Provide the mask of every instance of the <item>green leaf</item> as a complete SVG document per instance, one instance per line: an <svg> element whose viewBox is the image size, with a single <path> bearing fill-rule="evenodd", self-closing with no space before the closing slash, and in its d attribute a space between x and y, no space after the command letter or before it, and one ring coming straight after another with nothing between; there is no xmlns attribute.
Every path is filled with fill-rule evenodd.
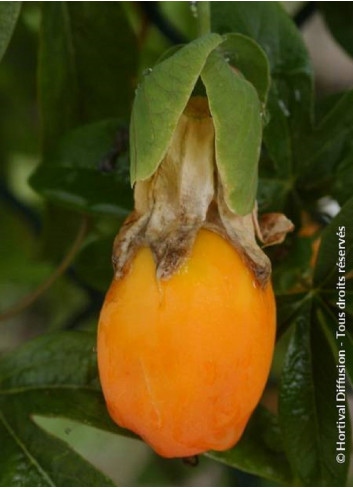
<svg viewBox="0 0 353 489"><path fill-rule="evenodd" d="M59 143L61 137L79 125L113 117L129 118L137 69L137 41L127 20L122 4L115 2L45 2L41 3L42 11L38 75L40 117L42 128L42 150L47 162L52 161L52 153ZM45 247L48 255L53 256L53 241L60 257L68 246L67 237L72 236L66 223L72 221L72 213L54 207L59 202L79 210L89 208L88 212L121 212L119 200L114 210L91 191L94 180L93 172L87 173L81 186L87 185L87 188L79 188L78 175L71 172L72 182L67 176L68 172L61 168L55 167L50 175L43 169L43 178L38 176L38 184L53 202L47 213L47 220L50 224L45 229L46 242ZM111 198L112 192L109 177L105 178ZM123 193L119 184L116 193ZM60 236L57 236L56 229L60 229ZM62 186L65 190L60 194ZM51 225L55 220L56 226Z"/></svg>
<svg viewBox="0 0 353 489"><path fill-rule="evenodd" d="M23 7L9 46L0 66L1 73L0 80L0 104L1 110L0 127L1 167L3 168L6 163L18 168L17 163L13 161L13 155L21 153L20 159L22 163L33 155L37 155L38 147L38 129L33 109L36 105L36 82L37 50L38 46L37 33L25 22L28 17L34 18L39 8L37 3L26 2ZM17 10L21 2L10 1L1 3L6 9L13 4ZM0 37L5 30L0 26ZM7 161L10 154L11 161Z"/></svg>
<svg viewBox="0 0 353 489"><path fill-rule="evenodd" d="M330 307L325 301L321 300L320 303L320 308L317 312L318 321L326 335L337 364L338 362L338 351L344 349L345 351L345 359L346 361L345 366L348 379L353 386L353 342L351 333L349 331L351 320L346 316L344 333L338 329L338 311L335 307ZM337 301L337 290L336 292L336 299ZM346 313L349 314L349 313L346 308ZM341 336L337 336L339 332ZM347 297L347 302L348 300L348 294Z"/></svg>
<svg viewBox="0 0 353 489"><path fill-rule="evenodd" d="M337 421L339 416L336 404L336 387L338 356L338 350L345 348L347 373L351 376L352 366L349 357L353 354L350 334L348 330L349 299L352 288L352 280L346 280L347 320L347 330L345 339L337 338L338 322L336 303L338 294L336 289L338 250L339 238L336 233L342 225L346 226L345 244L347 272L353 268L352 255L353 237L351 227L353 203L352 198L324 231L314 274L314 283L312 287L307 283L307 290L297 294L289 294L277 297L280 333L294 323L294 327L284 365L280 395L280 422L287 454L293 470L297 477L296 484L309 485L343 485L346 479L350 449L350 425L348 408L346 406L346 463L340 464L336 461L336 444L338 437Z"/></svg>
<svg viewBox="0 0 353 489"><path fill-rule="evenodd" d="M306 290L302 292L282 294L276 294L277 323L277 337L282 336L285 332L293 323L298 314L306 301L311 300Z"/></svg>
<svg viewBox="0 0 353 489"><path fill-rule="evenodd" d="M345 273L349 273L353 268L353 229L352 225L353 213L353 198L351 198L343 207L337 216L331 222L329 226L327 226L322 235L322 239L318 254L316 265L314 272L314 285L319 286L324 289L329 287L335 289L336 287L338 270L337 265L339 254L339 246L341 242L342 253L345 250ZM344 234L341 239L337 234L344 225Z"/></svg>
<svg viewBox="0 0 353 489"><path fill-rule="evenodd" d="M344 348L346 352L346 369L351 385L353 381L353 344L352 340L353 296L353 280L352 276L353 266L353 232L352 228L353 208L353 197L346 203L338 214L326 228L323 232L314 274L314 287L316 287L321 307L319 320L330 342L333 353L337 359L339 349ZM338 283L342 284L341 278L345 275L344 290L344 311L338 306L339 294ZM345 335L341 337L337 336L339 329L339 315L344 312ZM337 265L342 257L344 261L344 268L340 271Z"/></svg>
<svg viewBox="0 0 353 489"><path fill-rule="evenodd" d="M342 205L350 198L352 194L353 182L353 145L352 141L347 138L347 144L339 158L340 159L339 163L336 167L334 174L334 178L331 191L332 197L338 201Z"/></svg>
<svg viewBox="0 0 353 489"><path fill-rule="evenodd" d="M8 284L18 286L27 286L28 289L33 289L47 277L51 273L52 269L47 263L39 262L36 258L38 254L38 242L27 222L23 218L21 214L3 205L0 209L1 235L0 246L1 291L2 296L1 307L5 309L7 302L15 300L5 292ZM27 246L14 246L14 243L22 243L25 242ZM24 293L21 289L20 293ZM16 262L16 267L13 266Z"/></svg>
<svg viewBox="0 0 353 489"><path fill-rule="evenodd" d="M226 202L233 211L239 214L246 214L252 211L255 201L257 186L258 162L260 150L262 130L261 115L261 107L256 91L252 85L232 69L220 53L214 52L209 55L201 76L206 90L215 128L216 148L216 160L224 190Z"/></svg>
<svg viewBox="0 0 353 489"><path fill-rule="evenodd" d="M94 352L95 338L93 334L81 332L69 332L43 336L25 345L0 361L0 442L3 449L0 464L0 482L5 486L48 486L52 485L65 486L112 486L111 481L78 455L65 443L43 431L33 420L34 414L52 417L65 417L105 430L130 436L128 432L119 429L109 418L99 386L97 375L96 355Z"/></svg>
<svg viewBox="0 0 353 489"><path fill-rule="evenodd" d="M86 125L69 132L59 143L57 148L48 153L44 161L30 178L30 183L33 188L50 201L87 213L99 213L125 216L133 206L132 192L129 182L129 166L127 150L116 158L116 165L112 171L106 172L100 169L100 163L112 149L116 143L118 131L125 128L119 119L112 119Z"/></svg>
<svg viewBox="0 0 353 489"><path fill-rule="evenodd" d="M1 1L0 4L0 60L1 60L7 48L10 41L17 21L20 13L22 3L13 1Z"/></svg>
<svg viewBox="0 0 353 489"><path fill-rule="evenodd" d="M133 107L130 128L131 164L131 182L146 179L152 175L164 157L178 121L185 107L205 63L208 54L221 43L222 39L218 34L209 34L186 45L174 54L157 65L145 75L144 79L137 90Z"/></svg>
<svg viewBox="0 0 353 489"><path fill-rule="evenodd" d="M39 67L39 88L43 151L48 152L57 142L58 138L77 125L111 117L128 117L133 93L133 78L136 74L137 66L137 52L136 41L125 15L122 5L117 2L42 2L42 24L40 40Z"/></svg>
<svg viewBox="0 0 353 489"><path fill-rule="evenodd" d="M282 447L280 433L276 417L260 405L253 415L240 441L233 449L222 452L209 452L205 455L227 465L238 469L283 485L293 485L293 479L290 468Z"/></svg>
<svg viewBox="0 0 353 489"><path fill-rule="evenodd" d="M353 126L351 115L353 109L351 92L339 92L320 99L316 102L316 127L312 133L303 137L303 147L308 148L306 156L303 161L304 178L300 178L300 183L308 195L316 194L320 198L323 194L330 195L342 205L351 197L351 188L353 184L351 168L353 164L353 145L352 141L353 131Z"/></svg>
<svg viewBox="0 0 353 489"><path fill-rule="evenodd" d="M77 454L65 443L40 430L30 419L23 418L23 413L18 407L20 399L15 402L9 401L0 412L0 436L3 452L0 464L0 481L3 486L82 486L115 486L110 480ZM27 403L26 397L22 396L22 402Z"/></svg>
<svg viewBox="0 0 353 489"><path fill-rule="evenodd" d="M332 289L328 288L329 289L323 288L325 289L320 290L320 296L324 301L326 303L333 308L336 308L337 296L337 288ZM353 281L351 277L350 279L346 281L346 312L353 317Z"/></svg>
<svg viewBox="0 0 353 489"><path fill-rule="evenodd" d="M335 39L346 51L349 55L353 56L353 33L352 29L353 17L353 6L351 2L336 2L331 1L327 2L319 2L320 10L323 12L325 21Z"/></svg>
<svg viewBox="0 0 353 489"><path fill-rule="evenodd" d="M340 464L336 462L336 443L338 439L338 433L336 423L338 416L336 405L336 363L326 337L318 323L316 313L312 301L307 301L297 316L284 365L282 377L279 406L280 422L285 448L298 483L305 485L340 486L345 484L348 469L350 444L349 413L347 408L347 440L346 463Z"/></svg>
<svg viewBox="0 0 353 489"><path fill-rule="evenodd" d="M253 84L257 91L261 102L265 107L270 83L270 73L268 60L266 54L260 46L250 38L241 34L228 34L223 36L225 40L219 47L219 49L230 64L244 75L247 80Z"/></svg>
<svg viewBox="0 0 353 489"><path fill-rule="evenodd" d="M300 184L310 189L322 181L331 177L336 165L340 162L342 150L337 152L337 146L340 148L345 139L351 143L353 132L353 89L341 96L337 103L333 106L321 120L317 127L311 132L303 136L301 147L301 161L299 166L301 175ZM317 176L318 168L320 168L320 174Z"/></svg>
<svg viewBox="0 0 353 489"><path fill-rule="evenodd" d="M277 210L285 207L290 195L294 192L294 184L296 172L296 162L300 160L300 147L302 143L302 135L307 132L311 125L312 93L312 70L308 54L300 34L291 20L278 2L224 2L211 2L211 16L212 30L221 33L237 32L253 38L263 49L266 53L270 64L271 78L272 82L268 100L267 109L269 113L269 121L264 130L264 140L268 155L272 161L268 169L266 165L260 164L259 204L263 210Z"/></svg>
<svg viewBox="0 0 353 489"><path fill-rule="evenodd" d="M299 287L303 288L303 284L310 281L312 274L312 267L313 241L318 237L304 237L296 235L288 236L284 244L279 248L274 247L270 254L273 269L272 274L272 280L274 288L276 294L289 294L294 291L297 291Z"/></svg>
<svg viewBox="0 0 353 489"><path fill-rule="evenodd" d="M253 38L264 50L268 57L272 79L270 112L272 125L276 119L276 125L282 122L284 132L287 126L300 126L303 120L307 119L311 108L312 76L312 70L308 54L299 32L287 14L277 2L221 2L211 2L212 31L222 33L237 32ZM268 144L276 154L276 146L282 142L275 142L275 136L270 125L267 130Z"/></svg>

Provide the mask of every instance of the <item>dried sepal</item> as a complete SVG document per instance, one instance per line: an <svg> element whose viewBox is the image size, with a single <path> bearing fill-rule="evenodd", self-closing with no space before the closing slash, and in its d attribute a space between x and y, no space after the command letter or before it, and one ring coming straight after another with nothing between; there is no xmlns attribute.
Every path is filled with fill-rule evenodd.
<svg viewBox="0 0 353 489"><path fill-rule="evenodd" d="M129 268L130 263L139 247L148 246L152 251L156 266L157 279L166 280L174 274L186 260L192 248L199 229L205 227L223 236L237 249L253 273L255 282L262 287L266 285L271 273L271 262L256 241L256 236L266 245L282 242L287 232L293 229L292 223L282 214L266 214L258 219L256 205L252 212L244 216L234 213L228 206L224 197L224 186L220 179L215 160L215 135L213 122L208 106L206 98L196 97L191 99L180 119L165 157L153 175L148 180L136 182L134 191L135 210L126 220L114 242L113 261L116 279L122 277Z"/></svg>
<svg viewBox="0 0 353 489"><path fill-rule="evenodd" d="M121 227L119 232L115 238L113 246L112 261L115 277L117 279L121 279L128 270L130 263L139 247L145 244L143 237L145 228L149 218L148 213L141 215L135 211L130 214Z"/></svg>
<svg viewBox="0 0 353 489"><path fill-rule="evenodd" d="M135 215L125 223L114 244L113 261L116 277L121 277L136 248L135 244L127 243L132 238L139 246L144 245L151 248L157 267L157 277L163 279L170 277L183 263L191 249L198 231L205 221L208 208L214 194L214 130L206 99L199 97L192 100L181 117L166 155L154 175L146 181L135 183Z"/></svg>
<svg viewBox="0 0 353 489"><path fill-rule="evenodd" d="M294 229L294 225L284 214L280 213L267 213L261 215L259 219L255 218L254 221L256 229L256 233L259 240L266 246L270 246L282 243L284 240L288 232L292 232Z"/></svg>
<svg viewBox="0 0 353 489"><path fill-rule="evenodd" d="M252 271L257 282L261 286L265 286L271 274L271 263L269 259L256 242L255 233L255 228L253 218L254 213L256 213L256 209L252 212L244 216L239 215L232 212L227 205L224 198L222 185L219 181L217 199L220 218L225 229L229 240L240 253Z"/></svg>

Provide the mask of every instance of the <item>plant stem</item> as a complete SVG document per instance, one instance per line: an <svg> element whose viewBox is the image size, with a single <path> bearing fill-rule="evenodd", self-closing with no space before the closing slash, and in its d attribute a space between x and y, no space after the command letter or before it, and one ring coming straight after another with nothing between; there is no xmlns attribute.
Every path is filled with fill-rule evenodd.
<svg viewBox="0 0 353 489"><path fill-rule="evenodd" d="M208 1L197 1L197 10L198 32L198 36L201 36L200 37L209 33L211 29L210 16L210 2Z"/></svg>

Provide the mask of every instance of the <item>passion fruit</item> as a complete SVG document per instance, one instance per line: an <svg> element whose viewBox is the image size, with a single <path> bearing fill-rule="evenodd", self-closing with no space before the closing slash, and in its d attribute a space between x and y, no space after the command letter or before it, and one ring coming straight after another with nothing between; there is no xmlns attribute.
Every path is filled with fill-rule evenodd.
<svg viewBox="0 0 353 489"><path fill-rule="evenodd" d="M134 432L147 442L156 452L165 457L187 457L209 450L225 450L235 445L240 438L250 416L260 399L269 373L274 348L276 320L274 295L270 281L263 287L258 284L240 253L224 237L205 229L200 229L186 262L167 280L157 280L156 267L150 247L141 247L136 253L127 272L122 278L114 279L108 292L100 315L98 335L98 360L100 377L104 395L110 415L117 424Z"/></svg>

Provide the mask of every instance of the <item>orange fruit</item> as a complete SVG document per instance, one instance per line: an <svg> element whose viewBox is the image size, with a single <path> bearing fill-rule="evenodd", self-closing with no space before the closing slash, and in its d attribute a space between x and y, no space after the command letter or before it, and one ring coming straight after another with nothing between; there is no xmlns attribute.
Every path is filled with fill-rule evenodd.
<svg viewBox="0 0 353 489"><path fill-rule="evenodd" d="M120 280L113 280L101 311L98 334L98 360L101 383L109 412L115 423L138 434L159 454L166 457L188 457L211 449L222 450L230 448L239 440L250 416L261 396L269 373L275 340L275 303L271 283L262 289L255 282L253 275L234 248L220 235L204 229L199 232L190 255L185 264L168 280L158 282L155 275L156 268L151 251L147 247L139 249L126 275Z"/></svg>

